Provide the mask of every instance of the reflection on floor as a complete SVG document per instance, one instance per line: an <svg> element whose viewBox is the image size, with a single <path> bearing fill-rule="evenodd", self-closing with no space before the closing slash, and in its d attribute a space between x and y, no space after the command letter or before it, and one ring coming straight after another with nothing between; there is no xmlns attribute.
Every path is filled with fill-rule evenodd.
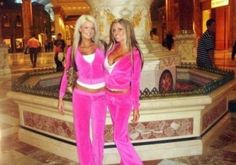
<svg viewBox="0 0 236 165"><path fill-rule="evenodd" d="M0 76L0 84L1 88L0 93L0 165L10 165L14 164L19 165L38 165L44 164L73 165L77 163L72 161L47 152L19 141L17 137L18 128L19 122L18 118L19 114L17 110L17 105L11 100L6 97L6 93L10 90L11 86L11 81L18 76L23 72L32 69L30 64L29 57L25 55L12 55L9 60L10 66L12 70L12 76L8 75ZM204 154L196 156L184 157L170 159L158 160L144 162L145 165L231 165L236 164L236 114L232 114L231 120L227 126L222 131L218 136L214 138ZM49 54L41 54L38 60L38 64L37 68L48 67L53 67L53 54L47 53ZM230 67L235 67L236 66L234 61L224 62L220 59L216 62L221 66L225 67L225 63L230 63Z"/></svg>

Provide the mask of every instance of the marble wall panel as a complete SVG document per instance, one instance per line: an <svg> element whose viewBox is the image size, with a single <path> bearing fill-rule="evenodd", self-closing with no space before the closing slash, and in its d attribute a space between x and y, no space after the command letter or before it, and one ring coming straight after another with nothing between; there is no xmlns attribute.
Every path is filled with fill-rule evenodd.
<svg viewBox="0 0 236 165"><path fill-rule="evenodd" d="M135 124L129 124L130 139L134 140L148 140L165 138L172 137L184 136L193 134L193 118L186 118L182 119L176 119L166 120L154 121L142 122ZM51 133L60 136L72 139L75 139L74 134L74 132L73 123L64 121L50 117L25 111L23 113L24 121L24 125L31 128L45 132ZM106 142L112 142L113 140L113 132L112 125L107 125L105 131L105 136Z"/></svg>
<svg viewBox="0 0 236 165"><path fill-rule="evenodd" d="M224 99L217 104L205 113L202 118L202 131L204 131L210 126L215 123L217 119L225 113L227 109L227 100L226 98Z"/></svg>
<svg viewBox="0 0 236 165"><path fill-rule="evenodd" d="M31 128L42 131L58 135L58 136L67 137L65 138L75 139L73 123L61 120L55 118L42 115L30 112L24 111L23 114L24 121L24 125Z"/></svg>

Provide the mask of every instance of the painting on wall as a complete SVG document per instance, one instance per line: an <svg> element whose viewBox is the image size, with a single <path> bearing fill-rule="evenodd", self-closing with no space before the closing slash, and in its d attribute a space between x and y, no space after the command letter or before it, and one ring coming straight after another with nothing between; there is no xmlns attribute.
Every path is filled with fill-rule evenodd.
<svg viewBox="0 0 236 165"><path fill-rule="evenodd" d="M3 42L9 49L12 47L11 43L11 39L10 38L8 39L4 39Z"/></svg>
<svg viewBox="0 0 236 165"><path fill-rule="evenodd" d="M16 49L23 49L23 39L21 38L16 38Z"/></svg>

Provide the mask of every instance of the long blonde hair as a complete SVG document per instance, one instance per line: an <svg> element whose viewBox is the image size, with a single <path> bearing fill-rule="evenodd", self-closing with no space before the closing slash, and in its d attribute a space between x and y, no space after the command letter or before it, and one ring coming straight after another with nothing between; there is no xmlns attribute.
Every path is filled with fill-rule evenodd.
<svg viewBox="0 0 236 165"><path fill-rule="evenodd" d="M140 58L142 62L142 67L143 65L143 56L138 44L137 40L136 39L134 30L133 25L130 23L131 22L125 19L121 18L120 19L116 19L111 23L109 35L110 35L110 43L108 47L108 52L113 49L113 48L116 43L116 41L112 33L112 28L115 23L119 23L120 24L124 27L126 36L125 39L126 45L129 51L131 52L132 58L133 60L133 49L136 48L138 49L140 56Z"/></svg>
<svg viewBox="0 0 236 165"><path fill-rule="evenodd" d="M81 35L79 31L79 30L81 27L85 22L89 22L93 23L95 30L95 34L93 38L92 37L93 42L97 43L98 41L98 30L96 21L94 17L90 15L83 15L79 17L76 22L74 31L72 47L72 55L73 59L75 58L75 54L78 48L81 43L82 37L81 39Z"/></svg>

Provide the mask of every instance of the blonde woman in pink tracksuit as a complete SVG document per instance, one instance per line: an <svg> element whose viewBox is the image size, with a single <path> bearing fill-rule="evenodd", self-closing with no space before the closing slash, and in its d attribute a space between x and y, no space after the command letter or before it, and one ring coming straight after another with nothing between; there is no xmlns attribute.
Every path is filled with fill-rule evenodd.
<svg viewBox="0 0 236 165"><path fill-rule="evenodd" d="M134 30L130 22L124 19L117 19L111 24L110 33L110 44L108 48L107 53L105 60L104 65L106 69L105 74L107 103L111 116L113 124L113 131L114 141L119 152L121 159L121 165L141 165L143 164L130 141L128 133L128 121L131 111L133 111L133 117L132 121L137 122L139 118L139 88L141 71L143 63L143 58L134 34Z"/></svg>
<svg viewBox="0 0 236 165"><path fill-rule="evenodd" d="M86 15L82 15L76 22L72 47L67 50L65 67L65 71L62 78L61 83L59 96L58 107L59 112L64 113L64 108L63 97L65 94L67 86L67 80L66 71L69 67L71 62L71 52L74 59L75 67L77 71L78 78L74 89L72 95L72 104L75 133L76 134L77 154L78 152L79 161L81 165L102 165L103 156L104 140L104 133L106 110L104 71L104 51L98 47L97 40L97 28L95 20L92 16ZM90 119L91 121L92 135L92 139L90 139Z"/></svg>

